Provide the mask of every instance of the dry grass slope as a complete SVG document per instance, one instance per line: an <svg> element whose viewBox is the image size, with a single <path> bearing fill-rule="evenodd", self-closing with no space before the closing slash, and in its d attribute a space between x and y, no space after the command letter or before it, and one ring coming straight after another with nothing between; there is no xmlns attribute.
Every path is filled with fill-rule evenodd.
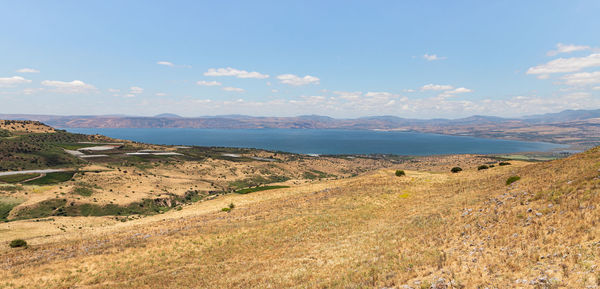
<svg viewBox="0 0 600 289"><path fill-rule="evenodd" d="M472 166L457 174L408 170L408 166L397 168L406 170L406 177L394 177L394 169L386 169L348 179L333 180L243 195L231 195L188 206L181 210L142 219L45 239L28 240L29 249L0 249L0 287L18 288L299 288L597 288L600 284L600 235L599 222L600 148L562 160L532 164L515 161L510 165L478 171ZM227 213L219 211L233 201L235 208ZM505 181L512 176L521 176L519 180L507 186Z"/></svg>

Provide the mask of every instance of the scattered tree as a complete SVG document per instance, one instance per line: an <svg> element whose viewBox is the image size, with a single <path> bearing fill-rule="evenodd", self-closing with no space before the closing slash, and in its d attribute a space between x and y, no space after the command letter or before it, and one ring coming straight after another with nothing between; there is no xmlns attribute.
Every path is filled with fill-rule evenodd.
<svg viewBox="0 0 600 289"><path fill-rule="evenodd" d="M457 173L463 170L461 169L463 168L457 167L453 167L451 170L452 173Z"/></svg>
<svg viewBox="0 0 600 289"><path fill-rule="evenodd" d="M25 240L21 239L14 239L16 240L12 240L9 245L11 248L26 247L27 247L27 242Z"/></svg>

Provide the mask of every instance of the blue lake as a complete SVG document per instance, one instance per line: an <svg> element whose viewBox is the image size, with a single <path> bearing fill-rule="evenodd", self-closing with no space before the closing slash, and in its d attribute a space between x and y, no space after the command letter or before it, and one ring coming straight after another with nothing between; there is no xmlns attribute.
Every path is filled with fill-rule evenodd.
<svg viewBox="0 0 600 289"><path fill-rule="evenodd" d="M388 154L411 155L458 154L470 153L481 154L523 152L538 151L549 151L566 147L562 145L547 143L489 139L461 136L452 136L422 133L358 130L306 129L204 129L182 128L65 128L70 132L90 134L100 134L115 138L155 144L254 148L308 154Z"/></svg>

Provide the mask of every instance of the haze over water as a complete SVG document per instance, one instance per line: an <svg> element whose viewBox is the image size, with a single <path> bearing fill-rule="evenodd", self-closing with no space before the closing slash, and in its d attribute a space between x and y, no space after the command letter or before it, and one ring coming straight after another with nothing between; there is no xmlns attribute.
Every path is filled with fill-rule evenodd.
<svg viewBox="0 0 600 289"><path fill-rule="evenodd" d="M286 129L205 129L183 128L66 128L71 132L90 134L100 134L115 138L124 139L153 144L256 148L305 154L386 154L409 155L462 154L470 153L477 154L506 153L538 151L549 151L566 147L556 144L537 142L529 142L457 136L406 132L358 130Z"/></svg>

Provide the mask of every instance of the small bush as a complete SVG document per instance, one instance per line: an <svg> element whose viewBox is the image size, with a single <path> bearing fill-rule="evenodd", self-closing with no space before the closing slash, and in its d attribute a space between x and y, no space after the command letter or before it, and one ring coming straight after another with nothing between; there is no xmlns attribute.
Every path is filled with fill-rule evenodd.
<svg viewBox="0 0 600 289"><path fill-rule="evenodd" d="M228 207L231 209L235 208L235 207L234 203L230 203Z"/></svg>
<svg viewBox="0 0 600 289"><path fill-rule="evenodd" d="M85 187L76 187L73 191L74 194L76 194L87 197L91 196L94 192L93 190Z"/></svg>
<svg viewBox="0 0 600 289"><path fill-rule="evenodd" d="M401 177L399 176L404 176L406 175L404 170L396 170L395 173L396 176Z"/></svg>
<svg viewBox="0 0 600 289"><path fill-rule="evenodd" d="M27 242L25 240L21 239L14 239L16 240L12 240L9 245L12 248L23 247L27 247Z"/></svg>
<svg viewBox="0 0 600 289"><path fill-rule="evenodd" d="M510 177L506 180L506 185L509 185L521 179L520 178L519 176L512 176Z"/></svg>
<svg viewBox="0 0 600 289"><path fill-rule="evenodd" d="M484 170L489 168L489 166L485 165L481 165L476 169L480 170Z"/></svg>
<svg viewBox="0 0 600 289"><path fill-rule="evenodd" d="M222 207L221 211L226 212L230 212L231 210L231 208L227 207L223 208Z"/></svg>
<svg viewBox="0 0 600 289"><path fill-rule="evenodd" d="M457 173L463 170L461 169L463 168L457 167L453 167L451 170L452 173Z"/></svg>
<svg viewBox="0 0 600 289"><path fill-rule="evenodd" d="M501 162L497 165L502 166L512 165L510 164L512 163L507 162Z"/></svg>

